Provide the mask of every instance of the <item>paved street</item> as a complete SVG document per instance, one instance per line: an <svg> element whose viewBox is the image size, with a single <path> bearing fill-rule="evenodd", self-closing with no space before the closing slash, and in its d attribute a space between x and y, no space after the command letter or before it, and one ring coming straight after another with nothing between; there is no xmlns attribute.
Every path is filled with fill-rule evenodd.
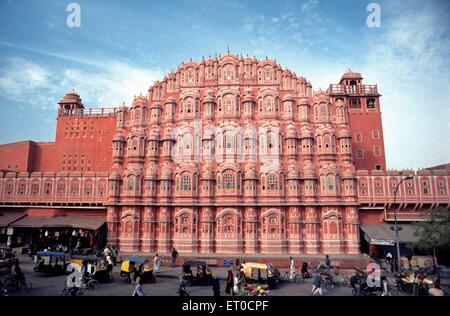
<svg viewBox="0 0 450 316"><path fill-rule="evenodd" d="M66 275L58 276L44 276L33 271L34 262L26 255L19 255L19 259L27 281L31 281L33 289L25 291L11 291L8 295L15 296L29 295L46 296L58 296L65 285ZM160 275L155 283L143 284L143 290L147 296L176 296L179 283L178 277L181 271L181 267L179 266L173 269L169 268L161 268ZM118 264L114 269L114 281L109 283L101 283L98 290L84 291L84 296L128 296L132 294L134 286L125 283L124 278L120 277L120 265ZM268 295L273 296L309 296L312 286L312 279L307 279L304 284L298 285L291 283L281 284L277 289L270 291ZM196 286L187 288L188 293L192 296L212 296L212 286ZM219 267L212 267L213 275L219 278L222 293L224 296L225 282L227 268ZM351 296L351 288L338 287L329 291L324 290L324 295L333 296ZM6 277L5 270L1 270L0 279L2 280ZM283 274L288 269L280 269Z"/></svg>

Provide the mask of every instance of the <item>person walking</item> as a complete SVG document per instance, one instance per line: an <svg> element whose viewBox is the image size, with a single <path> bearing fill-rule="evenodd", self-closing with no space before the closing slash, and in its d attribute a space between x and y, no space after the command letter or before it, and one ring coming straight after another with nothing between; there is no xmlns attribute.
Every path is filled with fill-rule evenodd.
<svg viewBox="0 0 450 316"><path fill-rule="evenodd" d="M154 258L153 259L153 270L155 278L156 280L157 273L161 272L160 271L160 266L161 262L159 257L157 253L156 253Z"/></svg>
<svg viewBox="0 0 450 316"><path fill-rule="evenodd" d="M178 293L180 297L182 297L191 296L187 293L186 289L186 285L184 281L180 282L179 290L176 292Z"/></svg>
<svg viewBox="0 0 450 316"><path fill-rule="evenodd" d="M174 268L176 264L176 260L178 256L178 253L176 249L174 248L172 252L172 260L171 267Z"/></svg>
<svg viewBox="0 0 450 316"><path fill-rule="evenodd" d="M316 275L314 276L313 285L312 289L311 296L313 296L317 293L319 293L322 297L321 279L320 273L317 271L316 270Z"/></svg>
<svg viewBox="0 0 450 316"><path fill-rule="evenodd" d="M295 263L293 257L290 257L290 280L292 281L294 279L295 275Z"/></svg>
<svg viewBox="0 0 450 316"><path fill-rule="evenodd" d="M230 294L234 296L234 292L233 288L234 284L233 279L233 273L231 269L229 269L227 273L227 278L225 292L226 294Z"/></svg>
<svg viewBox="0 0 450 316"><path fill-rule="evenodd" d="M331 261L328 254L327 256L326 254L325 263L325 267L327 271L327 273L329 273L331 268Z"/></svg>
<svg viewBox="0 0 450 316"><path fill-rule="evenodd" d="M117 262L118 252L115 246L112 246L111 252L112 262L113 260L113 265L116 266Z"/></svg>
<svg viewBox="0 0 450 316"><path fill-rule="evenodd" d="M214 278L212 286L213 294L214 297L218 297L222 296L220 294L220 283L218 278Z"/></svg>
<svg viewBox="0 0 450 316"><path fill-rule="evenodd" d="M233 296L239 294L240 290L240 279L239 281L240 275L240 271L239 271L235 273L233 289Z"/></svg>
<svg viewBox="0 0 450 316"><path fill-rule="evenodd" d="M142 286L142 281L140 277L138 277L137 280L137 284L133 292L132 296L145 296L145 292L144 294Z"/></svg>

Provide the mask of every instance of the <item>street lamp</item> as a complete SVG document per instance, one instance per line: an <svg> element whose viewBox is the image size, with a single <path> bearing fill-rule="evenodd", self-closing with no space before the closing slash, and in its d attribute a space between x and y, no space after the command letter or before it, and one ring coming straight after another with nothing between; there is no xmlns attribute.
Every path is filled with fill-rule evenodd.
<svg viewBox="0 0 450 316"><path fill-rule="evenodd" d="M404 178L398 183L394 192L394 203L393 201L394 209L394 222L395 227L390 227L395 229L396 234L396 239L397 257L397 272L400 273L400 255L399 236L399 231L402 228L397 225L397 209L395 206L396 201L396 197L400 184L404 181L409 179L413 179L413 176L408 176Z"/></svg>

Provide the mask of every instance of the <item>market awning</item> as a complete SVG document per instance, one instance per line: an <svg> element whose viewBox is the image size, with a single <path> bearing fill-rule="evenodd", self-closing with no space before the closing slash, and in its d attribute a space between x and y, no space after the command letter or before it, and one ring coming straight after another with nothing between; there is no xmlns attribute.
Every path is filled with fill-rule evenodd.
<svg viewBox="0 0 450 316"><path fill-rule="evenodd" d="M10 224L26 216L26 213L24 212L16 212L12 211L12 212L7 211L7 212L2 211L1 213L0 211L0 227L6 227Z"/></svg>
<svg viewBox="0 0 450 316"><path fill-rule="evenodd" d="M75 217L65 216L60 216L51 218L45 217L33 217L27 216L22 218L10 225L11 227L24 228L75 228L92 230L96 230L102 226L105 222L104 218Z"/></svg>
<svg viewBox="0 0 450 316"><path fill-rule="evenodd" d="M383 223L378 224L362 224L361 229L364 233L367 241L372 244L383 245L394 245L396 240L396 235L395 230L391 229L394 225ZM408 224L400 224L401 230L399 230L399 241L403 243L408 243L417 241L417 239L413 234L414 231L412 225Z"/></svg>

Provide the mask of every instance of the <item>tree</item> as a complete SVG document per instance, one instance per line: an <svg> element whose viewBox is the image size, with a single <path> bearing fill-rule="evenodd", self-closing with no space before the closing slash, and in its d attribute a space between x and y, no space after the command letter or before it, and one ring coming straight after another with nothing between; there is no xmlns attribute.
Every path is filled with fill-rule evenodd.
<svg viewBox="0 0 450 316"><path fill-rule="evenodd" d="M427 220L422 222L413 223L414 235L418 240L412 244L420 250L428 251L432 251L435 259L435 263L437 266L437 258L436 253L449 253L450 249L450 208L438 207L433 209L429 212Z"/></svg>

